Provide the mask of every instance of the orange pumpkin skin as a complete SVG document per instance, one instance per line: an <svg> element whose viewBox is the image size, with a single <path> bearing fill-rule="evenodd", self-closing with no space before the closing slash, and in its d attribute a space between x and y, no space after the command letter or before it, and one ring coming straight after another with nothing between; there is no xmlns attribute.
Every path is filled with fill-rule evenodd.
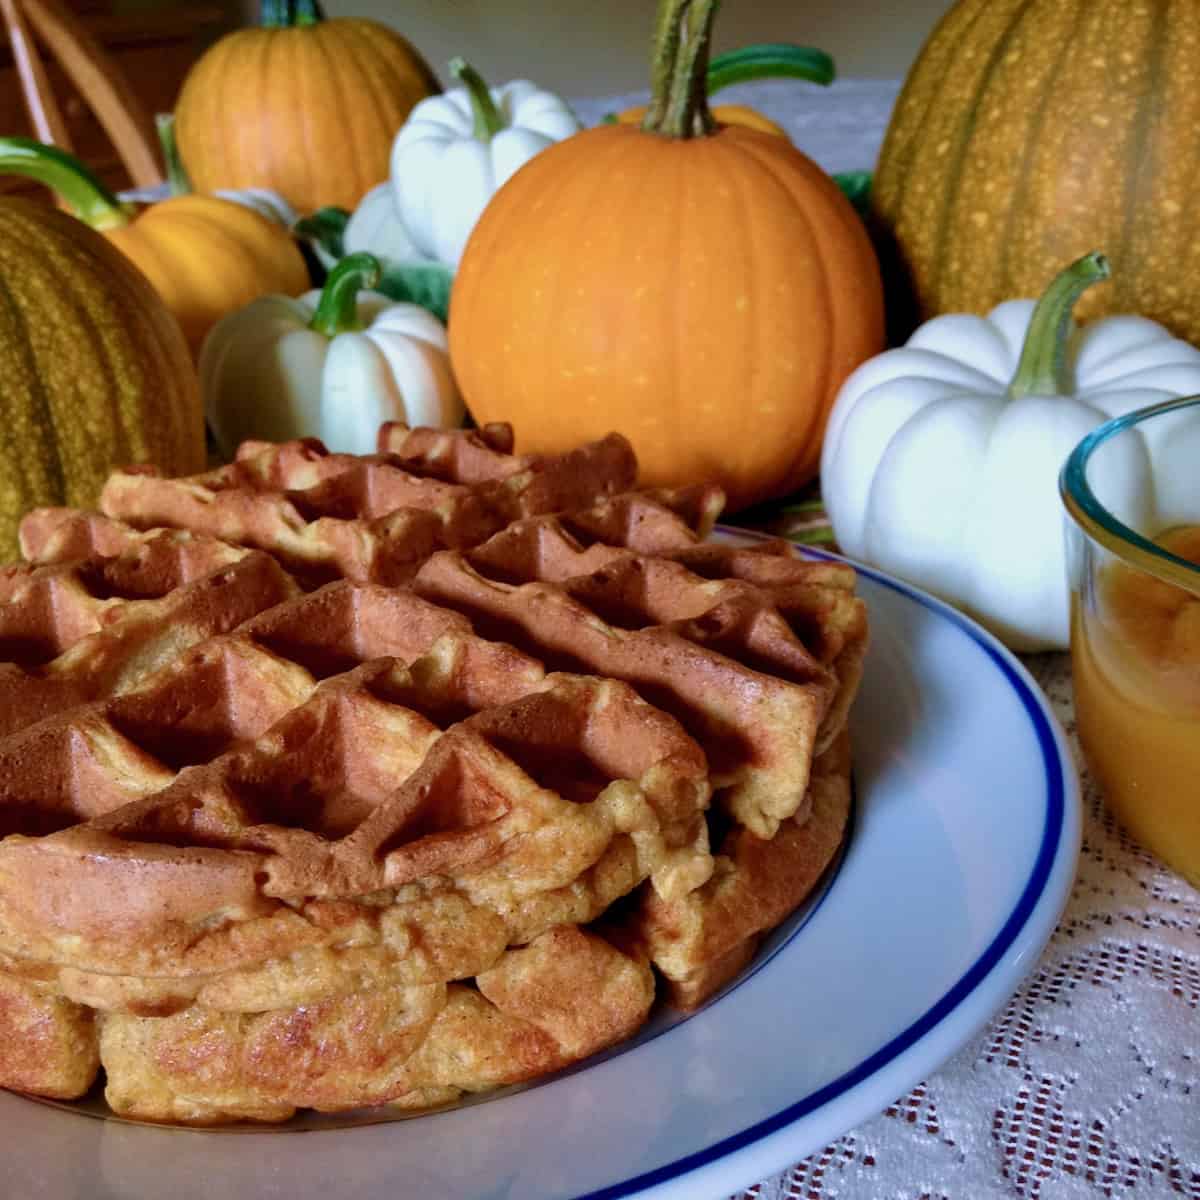
<svg viewBox="0 0 1200 1200"><path fill-rule="evenodd" d="M142 270L179 321L192 352L197 355L207 333L218 320L264 294L299 295L310 287L308 272L298 246L285 229L239 203L212 196L192 194L173 197L148 206L130 224L100 231Z"/></svg>
<svg viewBox="0 0 1200 1200"><path fill-rule="evenodd" d="M883 299L877 261L864 228L846 199L820 168L781 137L730 125L707 137L677 140L612 123L583 132L542 152L509 180L488 205L468 244L453 288L449 327L453 368L476 421L512 421L521 451L557 452L615 429L632 439L648 487L715 479L725 487L732 510L789 492L814 475L826 419L841 383L854 368L883 348Z"/></svg>
<svg viewBox="0 0 1200 1200"><path fill-rule="evenodd" d="M353 210L365 192L388 177L390 148L396 133L416 102L441 90L434 74L416 50L400 34L375 21L341 17L309 25L239 30L220 39L197 61L184 81L176 106L176 135L180 153L196 192L265 186L281 193L303 214L330 204Z"/></svg>

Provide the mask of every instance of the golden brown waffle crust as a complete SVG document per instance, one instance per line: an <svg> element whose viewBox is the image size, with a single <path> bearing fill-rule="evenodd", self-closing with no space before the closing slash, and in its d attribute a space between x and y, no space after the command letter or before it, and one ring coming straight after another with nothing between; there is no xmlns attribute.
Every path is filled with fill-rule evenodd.
<svg viewBox="0 0 1200 1200"><path fill-rule="evenodd" d="M416 682L433 661L427 656L405 670L389 659L376 660L317 687L249 748L238 745L206 766L185 770L163 790L57 833L0 840L0 951L100 974L189 977L242 969L313 947L378 943L401 895L456 889L509 920L514 938L541 932L529 922L538 906L556 914L547 899L610 859L628 864L629 888L648 877L667 895L693 888L712 869L702 829L708 790L704 757L673 720L617 681L557 675L527 680L528 694L469 717L443 733L403 702L431 706L440 685ZM245 804L323 736L393 737L413 741L406 781L339 837L341 813L325 812L326 830L290 829L255 817ZM527 773L501 749L518 746L533 759L567 755L579 770L617 772L615 779L596 775L592 800L566 799ZM424 831L432 799L454 805L461 827ZM88 712L96 742L104 737L102 712ZM68 742L77 744L82 726L63 720ZM310 778L343 768L314 760ZM109 704L108 712L128 711L132 697Z"/></svg>
<svg viewBox="0 0 1200 1200"><path fill-rule="evenodd" d="M714 487L636 493L630 447L615 435L556 460L515 455L509 428L448 432L384 427L377 456L332 456L319 443L245 444L231 465L182 481L139 467L112 476L99 513L40 509L21 524L25 563L0 572L0 1082L65 1099L85 1093L102 1067L111 1109L133 1119L199 1124L286 1120L297 1108L428 1107L562 1068L637 1032L656 998L689 1009L704 1003L750 960L761 937L803 902L845 836L850 761L845 726L867 646L866 614L848 566L801 561L779 541L748 550L706 543L723 499Z"/></svg>
<svg viewBox="0 0 1200 1200"><path fill-rule="evenodd" d="M717 850L715 871L706 883L685 896L669 900L647 893L631 922L632 931L661 972L672 1004L685 1011L695 1010L729 982L752 958L762 934L778 925L805 901L839 852L846 837L851 804L851 764L849 735L843 731L815 763L810 787L811 815L807 820L786 822L771 840L760 839L745 829L732 829Z"/></svg>

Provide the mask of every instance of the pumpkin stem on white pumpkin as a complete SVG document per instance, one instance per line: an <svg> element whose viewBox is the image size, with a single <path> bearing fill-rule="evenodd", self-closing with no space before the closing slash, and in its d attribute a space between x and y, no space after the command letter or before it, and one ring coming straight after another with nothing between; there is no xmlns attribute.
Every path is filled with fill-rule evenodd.
<svg viewBox="0 0 1200 1200"><path fill-rule="evenodd" d="M13 136L0 138L0 174L10 173L31 179L50 189L83 222L97 230L117 228L128 224L132 218L132 208L124 204L80 161L56 146L41 143L33 139Z"/></svg>
<svg viewBox="0 0 1200 1200"><path fill-rule="evenodd" d="M717 128L708 106L708 69L712 27L719 0L661 0L656 28L652 65L652 97L642 127L644 131L679 138L709 135Z"/></svg>
<svg viewBox="0 0 1200 1200"><path fill-rule="evenodd" d="M343 258L331 271L323 287L317 307L308 328L331 338L341 333L362 329L363 325L358 316L357 307L359 290L377 287L382 277L381 263L372 255L362 251Z"/></svg>
<svg viewBox="0 0 1200 1200"><path fill-rule="evenodd" d="M508 126L494 101L487 85L480 74L460 56L450 60L449 70L464 87L471 105L474 121L472 136L479 141L486 142Z"/></svg>
<svg viewBox="0 0 1200 1200"><path fill-rule="evenodd" d="M1054 395L1068 393L1073 385L1066 372L1066 348L1075 304L1087 288L1110 277L1109 261L1102 253L1093 252L1073 262L1051 281L1033 311L1016 371L1007 389L1007 395L1014 399L1030 395Z"/></svg>

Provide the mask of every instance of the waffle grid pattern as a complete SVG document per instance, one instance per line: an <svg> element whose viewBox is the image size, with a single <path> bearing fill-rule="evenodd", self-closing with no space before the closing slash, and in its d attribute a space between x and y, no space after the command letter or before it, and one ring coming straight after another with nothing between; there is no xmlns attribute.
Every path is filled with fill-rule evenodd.
<svg viewBox="0 0 1200 1200"><path fill-rule="evenodd" d="M36 1061L20 1038L0 1053L0 1083L52 1096L79 1096L103 1064L109 1106L126 1116L189 1123L287 1119L297 1108L424 1107L559 1068L628 1036L643 1022L659 989L684 1008L701 1003L747 961L760 935L804 898L843 836L849 764L842 724L858 678L867 629L850 572L795 560L778 544L753 553L704 544L721 504L716 489L631 493L636 464L619 437L550 461L516 457L506 428L454 434L384 427L378 456L351 460L311 442L243 446L233 465L190 480L166 480L143 468L112 476L96 513L42 509L22 524L23 563L0 577L0 637L13 698L0 720L0 1022L41 1030Z"/></svg>

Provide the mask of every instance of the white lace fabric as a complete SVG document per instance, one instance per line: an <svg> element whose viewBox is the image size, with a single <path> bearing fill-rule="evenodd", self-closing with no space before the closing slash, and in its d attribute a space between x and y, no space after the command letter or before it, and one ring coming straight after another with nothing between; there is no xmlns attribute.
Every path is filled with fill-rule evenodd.
<svg viewBox="0 0 1200 1200"><path fill-rule="evenodd" d="M1081 759L1075 727L1069 661L1064 654L1025 659L1067 733L1084 781L1084 827L1079 869L1066 910L1042 957L999 1016L950 1061L877 1117L779 1175L739 1194L737 1200L1090 1200L1200 1198L1200 894L1135 844L1108 815Z"/></svg>
<svg viewBox="0 0 1200 1200"><path fill-rule="evenodd" d="M845 79L827 87L796 80L771 80L733 86L720 92L716 103L749 104L784 128L793 142L829 172L870 169L876 160L888 118L900 86L897 80ZM645 102L648 97L644 92L572 100L572 105L585 126L599 123L605 116Z"/></svg>
<svg viewBox="0 0 1200 1200"><path fill-rule="evenodd" d="M1069 662L1064 654L1026 658L1071 741L1084 784L1083 845L1078 873L1063 919L1036 965L1000 1015L953 1059L877 1117L781 1174L740 1193L736 1200L1045 1200L1200 1199L1200 894L1134 844L1108 815L1083 766L1076 737ZM867 169L874 165L900 81L844 80L826 88L791 80L748 84L721 93L720 101L751 104L783 126L796 144L830 172ZM585 124L645 99L644 94L596 98L575 103Z"/></svg>

